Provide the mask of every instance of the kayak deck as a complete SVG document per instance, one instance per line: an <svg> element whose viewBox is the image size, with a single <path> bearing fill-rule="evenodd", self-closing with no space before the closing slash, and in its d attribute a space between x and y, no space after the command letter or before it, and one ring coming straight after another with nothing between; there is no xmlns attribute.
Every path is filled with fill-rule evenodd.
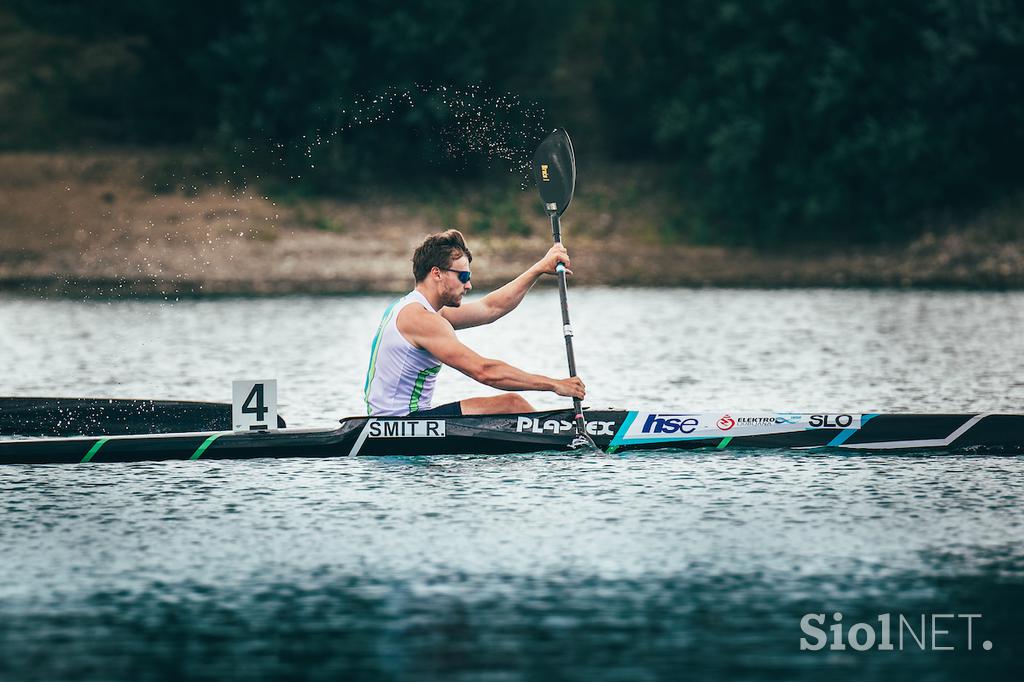
<svg viewBox="0 0 1024 682"><path fill-rule="evenodd" d="M0 464L87 463L173 460L472 454L512 454L567 450L575 429L570 410L517 414L432 418L406 417L351 417L333 429L288 429L265 432L211 432L66 438L39 438L0 441ZM870 414L723 413L644 412L617 410L587 410L587 431L600 449L611 453L644 450L742 447L809 450L828 448L844 451L978 451L1007 454L1024 453L1024 415L1002 414L892 415Z"/></svg>

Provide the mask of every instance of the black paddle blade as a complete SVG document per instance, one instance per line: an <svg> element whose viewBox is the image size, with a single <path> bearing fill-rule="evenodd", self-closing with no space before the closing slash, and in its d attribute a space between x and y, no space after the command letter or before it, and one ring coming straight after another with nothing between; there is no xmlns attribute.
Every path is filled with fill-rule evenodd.
<svg viewBox="0 0 1024 682"><path fill-rule="evenodd" d="M574 451L593 451L603 453L603 452L587 434L578 434L568 443L567 448Z"/></svg>
<svg viewBox="0 0 1024 682"><path fill-rule="evenodd" d="M542 141L534 155L533 164L533 171L543 205L548 215L561 216L571 202L575 188L576 172L574 153L571 141L566 131L560 129L556 129Z"/></svg>

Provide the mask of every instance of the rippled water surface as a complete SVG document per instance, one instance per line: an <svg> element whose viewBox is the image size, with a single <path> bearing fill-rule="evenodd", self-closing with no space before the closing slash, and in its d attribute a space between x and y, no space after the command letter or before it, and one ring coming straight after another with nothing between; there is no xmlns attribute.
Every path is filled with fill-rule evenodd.
<svg viewBox="0 0 1024 682"><path fill-rule="evenodd" d="M539 456L177 462L0 468L0 680L345 679L866 679L1019 679L1024 598L1024 458L957 455L811 455L776 450L621 456ZM1024 301L1021 294L832 291L594 290L571 292L580 370L590 388L589 405L700 410L1024 411L1020 334ZM0 298L2 392L15 395L105 395L229 400L232 378L277 377L282 412L293 426L320 426L357 411L370 338L389 296L178 302L53 302ZM937 643L955 651L922 651L907 637L905 651L799 651L803 614L839 612L845 624L878 623L878 614L975 614L970 652L964 618L941 620ZM479 351L541 373L562 374L564 355L556 292L538 289L506 321L461 335ZM488 392L446 369L439 380L439 402ZM559 400L534 393L537 407L559 406Z"/></svg>

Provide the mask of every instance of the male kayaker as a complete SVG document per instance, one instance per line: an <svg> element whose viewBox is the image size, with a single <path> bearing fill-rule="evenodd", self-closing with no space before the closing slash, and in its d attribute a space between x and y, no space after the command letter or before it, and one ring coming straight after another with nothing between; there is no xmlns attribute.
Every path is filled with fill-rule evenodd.
<svg viewBox="0 0 1024 682"><path fill-rule="evenodd" d="M498 396L470 398L436 407L431 406L437 373L447 364L486 386L506 391L537 390L554 392L561 396L585 398L585 384L577 377L558 379L526 372L499 360L483 357L459 341L454 330L492 323L517 307L533 284L544 274L555 274L559 261L569 268L570 262L566 249L560 244L554 245L544 257L518 277L478 301L462 305L463 296L472 289L470 267L472 255L460 231L450 230L428 236L415 251L413 258L414 290L391 305L385 312L372 344L370 361L364 389L368 413L372 415L401 416L412 414L419 416L443 416L527 412L534 410L529 402L517 393L505 393Z"/></svg>

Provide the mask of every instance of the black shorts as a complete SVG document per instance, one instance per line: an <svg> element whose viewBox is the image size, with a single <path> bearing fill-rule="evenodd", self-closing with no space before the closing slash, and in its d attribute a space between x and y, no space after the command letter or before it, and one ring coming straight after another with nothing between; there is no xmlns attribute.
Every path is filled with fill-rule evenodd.
<svg viewBox="0 0 1024 682"><path fill-rule="evenodd" d="M461 403L457 401L426 410L422 410L411 413L407 416L414 417L437 417L462 416Z"/></svg>

